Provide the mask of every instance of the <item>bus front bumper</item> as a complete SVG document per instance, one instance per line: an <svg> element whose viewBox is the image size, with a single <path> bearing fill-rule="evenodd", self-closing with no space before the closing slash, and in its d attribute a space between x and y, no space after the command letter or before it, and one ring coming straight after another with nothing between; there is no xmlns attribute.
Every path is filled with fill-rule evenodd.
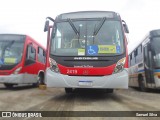
<svg viewBox="0 0 160 120"><path fill-rule="evenodd" d="M71 88L122 88L127 89L128 87L128 69L125 69L121 72L115 74L104 76L71 76L65 75L58 73L56 73L52 71L49 69L47 69L45 77L45 82L46 80L47 87L54 87Z"/></svg>

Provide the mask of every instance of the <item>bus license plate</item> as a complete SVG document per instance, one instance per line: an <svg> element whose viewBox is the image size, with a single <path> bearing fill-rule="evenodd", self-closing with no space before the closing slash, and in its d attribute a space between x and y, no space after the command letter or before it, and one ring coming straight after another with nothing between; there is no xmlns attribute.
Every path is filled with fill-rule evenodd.
<svg viewBox="0 0 160 120"><path fill-rule="evenodd" d="M92 86L93 84L93 82L91 81L79 81L79 86Z"/></svg>

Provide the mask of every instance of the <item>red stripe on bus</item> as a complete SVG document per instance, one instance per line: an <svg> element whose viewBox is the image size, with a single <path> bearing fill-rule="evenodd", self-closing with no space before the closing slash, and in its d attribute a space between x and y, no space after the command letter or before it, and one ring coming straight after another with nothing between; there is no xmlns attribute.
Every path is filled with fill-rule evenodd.
<svg viewBox="0 0 160 120"><path fill-rule="evenodd" d="M113 72L116 65L117 64L114 64L110 66L104 67L100 67L86 68L87 67L79 68L69 67L63 66L59 64L58 65L59 69L61 74L72 75L82 75L86 76L84 75L89 76L95 76L93 75L98 76L111 75Z"/></svg>

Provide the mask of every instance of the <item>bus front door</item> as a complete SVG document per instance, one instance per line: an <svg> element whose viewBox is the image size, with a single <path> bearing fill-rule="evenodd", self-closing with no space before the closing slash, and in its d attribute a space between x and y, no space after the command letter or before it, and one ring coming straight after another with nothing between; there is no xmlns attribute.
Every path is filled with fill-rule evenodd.
<svg viewBox="0 0 160 120"><path fill-rule="evenodd" d="M145 72L146 82L147 84L151 84L151 85L155 84L154 78L153 67L153 58L152 53L150 48L150 44L146 44L148 45L144 46L144 50L143 48L144 52L144 68Z"/></svg>

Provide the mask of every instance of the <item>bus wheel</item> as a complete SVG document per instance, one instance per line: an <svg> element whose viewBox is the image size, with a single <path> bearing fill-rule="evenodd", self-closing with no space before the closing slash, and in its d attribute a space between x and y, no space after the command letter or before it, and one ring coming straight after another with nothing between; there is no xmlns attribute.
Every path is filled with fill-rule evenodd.
<svg viewBox="0 0 160 120"><path fill-rule="evenodd" d="M33 86L38 87L40 85L44 85L44 77L40 74L38 77L38 81L35 83L33 83Z"/></svg>
<svg viewBox="0 0 160 120"><path fill-rule="evenodd" d="M139 89L143 92L147 91L147 88L146 90L145 85L143 77L139 77L138 81L139 83Z"/></svg>
<svg viewBox="0 0 160 120"><path fill-rule="evenodd" d="M68 93L73 93L73 89L71 88L65 88L65 92Z"/></svg>
<svg viewBox="0 0 160 120"><path fill-rule="evenodd" d="M7 88L13 88L13 85L15 84L5 83L4 82L4 86Z"/></svg>
<svg viewBox="0 0 160 120"><path fill-rule="evenodd" d="M44 76L43 75L39 75L38 78L38 85L44 85Z"/></svg>

